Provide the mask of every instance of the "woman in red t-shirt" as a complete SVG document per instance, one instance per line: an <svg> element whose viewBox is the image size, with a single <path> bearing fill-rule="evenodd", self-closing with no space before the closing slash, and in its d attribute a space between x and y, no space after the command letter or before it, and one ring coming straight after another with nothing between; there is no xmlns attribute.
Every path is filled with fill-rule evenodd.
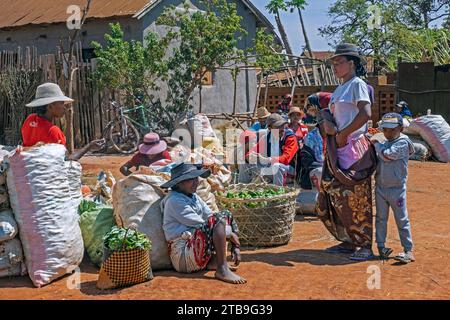
<svg viewBox="0 0 450 320"><path fill-rule="evenodd" d="M155 133L150 133L144 136L143 143L139 147L139 152L134 155L131 160L124 164L120 169L121 173L126 176L127 176L133 173L129 170L134 167L138 170L140 166L147 166L159 164L162 165L166 165L172 162L171 157L167 149L167 143L160 139L159 135Z"/></svg>
<svg viewBox="0 0 450 320"><path fill-rule="evenodd" d="M21 129L23 142L23 147L30 147L40 143L52 143L66 145L66 137L60 128L52 123L54 119L65 117L66 105L72 103L74 100L64 95L64 94L58 85L53 83L45 83L37 88L35 100L25 106L29 107L36 108L36 113L29 115L23 124ZM71 160L79 160L87 151L99 151L103 146L104 140L94 140L86 146L75 152L67 157Z"/></svg>

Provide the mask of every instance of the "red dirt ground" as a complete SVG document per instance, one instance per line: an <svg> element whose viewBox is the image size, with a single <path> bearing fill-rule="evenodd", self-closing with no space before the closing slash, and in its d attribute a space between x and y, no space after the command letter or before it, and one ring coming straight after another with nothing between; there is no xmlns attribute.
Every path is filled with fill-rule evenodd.
<svg viewBox="0 0 450 320"><path fill-rule="evenodd" d="M325 253L324 249L337 243L326 230L320 221L313 217L296 216L293 239L288 245L269 249L262 249L243 252L243 262L238 272L249 281L246 285L238 286L223 283L213 279L213 271L187 275L179 274L171 271L155 272L155 279L149 282L120 290L101 291L95 288L98 271L86 258L81 267L81 289L67 289L68 276L40 289L34 288L28 277L0 279L0 299L257 299L438 299L450 299L450 293L450 200L450 164L410 162L410 172L408 200L417 262L400 267L392 261L384 262L379 260L361 263L353 263L344 255L333 255ZM118 167L128 159L124 157L110 156L106 157L87 157L82 160L85 174L93 176L102 169L111 170L116 177L121 177ZM387 244L395 249L395 253L400 252L401 248L394 221L391 216ZM370 276L370 267L381 270L381 282L380 289L368 289L367 282Z"/></svg>

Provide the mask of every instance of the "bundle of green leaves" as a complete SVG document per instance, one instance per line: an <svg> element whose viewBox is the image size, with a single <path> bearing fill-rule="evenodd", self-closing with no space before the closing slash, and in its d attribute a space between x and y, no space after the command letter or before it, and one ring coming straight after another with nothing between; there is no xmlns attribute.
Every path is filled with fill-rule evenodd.
<svg viewBox="0 0 450 320"><path fill-rule="evenodd" d="M103 237L105 247L113 251L126 251L136 249L149 250L151 247L151 243L145 234L139 232L131 229L121 228L115 226Z"/></svg>
<svg viewBox="0 0 450 320"><path fill-rule="evenodd" d="M258 199L265 198L269 199L273 197L285 194L287 192L285 188L281 187L277 188L271 187L265 187L267 188L262 188L255 190L243 190L236 192L232 192L230 191L226 193L219 193L220 196L225 197L229 199ZM260 201L258 202L246 202L245 206L249 208L258 208L267 206L267 201ZM238 209L240 204L231 203L227 205L229 209Z"/></svg>

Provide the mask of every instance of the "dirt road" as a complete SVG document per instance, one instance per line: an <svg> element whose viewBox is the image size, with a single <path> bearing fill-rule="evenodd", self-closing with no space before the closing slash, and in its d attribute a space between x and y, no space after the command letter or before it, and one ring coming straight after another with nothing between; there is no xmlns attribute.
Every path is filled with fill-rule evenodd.
<svg viewBox="0 0 450 320"><path fill-rule="evenodd" d="M450 299L450 164L410 162L410 171L408 203L412 224L417 262L404 266L398 266L393 261L383 262L378 260L369 262L357 263L350 261L346 255L334 255L325 253L324 249L337 243L316 218L298 216L295 223L293 239L287 246L243 252L243 262L238 273L248 279L247 285L238 286L222 283L213 279L213 272L206 272L189 275L184 275L169 271L155 273L155 279L150 282L119 290L101 291L95 288L98 270L86 260L81 266L81 288L69 289L67 284L71 278L66 277L40 289L34 288L28 277L0 279L0 299L258 299ZM121 177L117 167L128 159L124 157L87 157L82 160L85 174L93 176L101 169L111 170L116 177ZM393 217L391 217L387 245L393 247L396 253L400 252L401 248ZM373 273L379 271L379 288L370 288L377 285L377 276Z"/></svg>

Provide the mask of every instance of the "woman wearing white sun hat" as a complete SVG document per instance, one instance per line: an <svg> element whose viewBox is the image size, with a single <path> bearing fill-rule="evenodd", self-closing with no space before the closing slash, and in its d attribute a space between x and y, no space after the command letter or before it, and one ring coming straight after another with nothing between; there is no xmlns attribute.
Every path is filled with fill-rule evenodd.
<svg viewBox="0 0 450 320"><path fill-rule="evenodd" d="M35 145L40 142L45 143L66 144L66 137L60 128L52 123L54 119L65 117L66 105L75 101L64 94L58 85L53 83L44 83L37 88L35 98L33 101L26 105L25 107L36 108L36 113L29 115L22 125L22 138L24 147L30 147ZM83 155L89 151L99 151L103 146L105 140L94 140L86 146L75 152L67 158L71 160L79 160Z"/></svg>

